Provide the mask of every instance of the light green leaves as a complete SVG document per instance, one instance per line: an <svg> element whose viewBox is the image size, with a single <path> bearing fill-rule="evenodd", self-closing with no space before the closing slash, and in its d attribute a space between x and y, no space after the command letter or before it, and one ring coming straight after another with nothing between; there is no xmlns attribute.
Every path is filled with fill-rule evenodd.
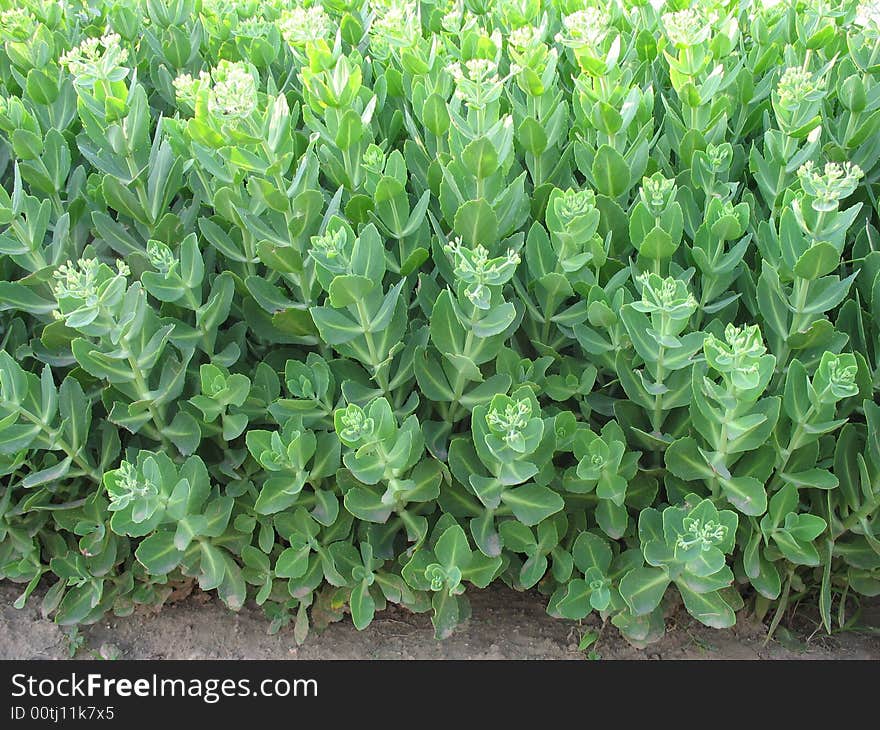
<svg viewBox="0 0 880 730"><path fill-rule="evenodd" d="M564 594L556 605L556 610L566 618L579 619L584 617L593 610L602 612L610 607L612 599L612 583L609 573L612 563L612 553L605 540L590 532L581 532L577 537L571 549L572 560L578 571L583 574L583 578L575 578L568 583Z"/></svg>
<svg viewBox="0 0 880 730"><path fill-rule="evenodd" d="M416 417L412 414L399 425L387 400L380 398L374 400L364 409L353 403L335 412L334 421L337 435L345 449L343 462L351 478L340 482L344 493L344 502L347 510L361 520L383 524L387 522L392 513L396 513L402 522L390 525L395 529L405 528L409 540L413 541L423 538L427 528L426 520L407 510L409 503L428 502L438 497L443 468L439 463L424 453L425 440Z"/></svg>
<svg viewBox="0 0 880 730"><path fill-rule="evenodd" d="M819 565L820 557L813 543L827 528L826 520L816 515L798 513L798 490L794 483L788 483L771 499L769 511L760 523L761 531L767 541L772 541L785 558L795 564L811 566Z"/></svg>
<svg viewBox="0 0 880 730"><path fill-rule="evenodd" d="M274 631L291 624L295 640L347 612L361 629L390 603L433 614L437 636L446 636L470 614L463 587L499 580L549 596L548 611L577 621L596 611L639 647L662 636L667 592L674 584L687 611L708 626L729 627L746 599L755 616L783 615L789 601L818 598L824 628L847 627L856 599L878 593L880 257L875 186L880 156L875 24L859 19L855 1L781 16L777 7L741 10L577 8L537 0L459 13L409 5L253 7L245 19L207 5L147 3L144 17L120 4L96 2L85 26L67 10L6 12L0 25L0 404L0 576L26 585L20 606L44 578L55 579L43 607L66 625L165 601L170 586L191 579L236 610L249 597L263 607Z"/></svg>
<svg viewBox="0 0 880 730"><path fill-rule="evenodd" d="M630 611L636 616L649 614L657 609L669 583L674 582L679 590L688 612L698 620L710 626L721 627L732 625L734 614L721 592L733 582L733 573L727 565L725 556L733 551L738 520L734 512L718 509L707 499L698 502L693 494L688 496L685 507L668 507L661 513L652 509L643 510L638 524L644 558L650 567L636 567L621 579L620 592Z"/></svg>
<svg viewBox="0 0 880 730"><path fill-rule="evenodd" d="M251 382L245 375L238 373L229 375L213 364L205 364L200 367L201 394L195 396L188 401L201 412L205 423L211 423L220 418L223 439L230 441L238 437L246 428L248 421L248 414L238 411L244 404L250 392Z"/></svg>
<svg viewBox="0 0 880 730"><path fill-rule="evenodd" d="M486 445L492 454L500 461L505 461L507 456L526 456L534 452L541 440L544 426L541 419L533 416L532 402L528 399L515 400L500 394L493 398L485 414L485 421L489 431L485 438Z"/></svg>
<svg viewBox="0 0 880 730"><path fill-rule="evenodd" d="M301 430L295 420L290 419L281 431L249 430L246 435L247 447L253 458L265 469L266 475L255 504L256 511L261 514L272 514L286 509L296 503L300 492L308 480L320 478L327 465L313 459L317 448L317 438L313 432ZM331 455L329 465L332 470L338 460L338 449L334 460ZM313 464L311 469L306 465ZM324 439L322 445L327 445Z"/></svg>
<svg viewBox="0 0 880 730"><path fill-rule="evenodd" d="M441 521L435 528L432 538L433 548L417 550L403 569L403 576L408 584L416 590L427 590L433 593L432 604L434 611L433 621L437 638L445 638L467 609L462 595L465 589L461 581L468 581L479 587L485 587L495 576L502 562L500 557L488 558L478 551L471 550L464 532L460 526Z"/></svg>

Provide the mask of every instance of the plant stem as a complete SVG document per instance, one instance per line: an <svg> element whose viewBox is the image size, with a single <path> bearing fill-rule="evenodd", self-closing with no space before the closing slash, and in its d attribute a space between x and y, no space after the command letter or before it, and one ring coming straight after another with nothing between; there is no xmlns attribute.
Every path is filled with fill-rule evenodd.
<svg viewBox="0 0 880 730"><path fill-rule="evenodd" d="M93 467L84 459L79 455L79 451L72 448L68 443L37 416L26 409L19 406L18 410L21 416L35 425L39 426L48 439L50 443L55 445L62 451L94 482L99 485L101 484L102 476L99 470Z"/></svg>
<svg viewBox="0 0 880 730"><path fill-rule="evenodd" d="M656 434L660 435L663 419L663 393L658 393L654 395L654 404L651 417L652 429ZM655 385L663 385L663 380L666 374L664 365L665 349L664 345L658 343L658 356L656 364L656 372ZM665 313L661 312L660 331L660 339L666 338L668 331L668 318Z"/></svg>
<svg viewBox="0 0 880 730"><path fill-rule="evenodd" d="M380 372L380 367L383 363L379 356L372 333L369 329L370 325L370 319L362 301L358 299L356 306L360 324L364 335L370 358L370 364L373 370L371 375L380 387L386 396L389 392L389 386L387 376L384 372L384 370Z"/></svg>
<svg viewBox="0 0 880 730"><path fill-rule="evenodd" d="M157 434L164 448L170 448L171 444L166 434L168 427L163 416L153 402L149 387L141 371L136 359L132 353L126 350L126 358L131 369L134 380L133 381L139 400L147 403L147 409L156 428Z"/></svg>

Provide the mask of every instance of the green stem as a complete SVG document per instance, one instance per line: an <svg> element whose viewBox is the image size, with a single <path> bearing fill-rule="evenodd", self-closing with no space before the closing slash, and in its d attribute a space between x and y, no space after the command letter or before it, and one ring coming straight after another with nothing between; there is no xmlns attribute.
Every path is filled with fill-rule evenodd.
<svg viewBox="0 0 880 730"><path fill-rule="evenodd" d="M360 325L363 331L370 358L370 364L373 370L372 377L380 387L385 395L389 394L389 386L387 376L384 372L384 370L380 371L380 367L383 363L379 356L377 348L371 332L369 330L370 323L369 316L363 303L360 299L356 302L356 306Z"/></svg>
<svg viewBox="0 0 880 730"><path fill-rule="evenodd" d="M140 172L135 161L130 153L124 158L129 171L138 201L146 217L153 223L150 214L150 205L143 182L140 178ZM152 225L150 229L152 233Z"/></svg>
<svg viewBox="0 0 880 730"><path fill-rule="evenodd" d="M774 469L775 473L773 479L770 483L768 489L772 493L777 488L781 486L781 479L780 474L785 470L792 455L796 451L804 445L801 441L806 432L805 426L810 423L814 415L816 415L816 407L812 403L803 417L796 425L789 439L788 445L778 455ZM817 400L820 402L825 395L830 389L830 385L817 395Z"/></svg>
<svg viewBox="0 0 880 730"><path fill-rule="evenodd" d="M811 59L812 53L812 49L808 48L806 51L804 61L802 68L805 72L809 70L809 63Z"/></svg>
<svg viewBox="0 0 880 730"><path fill-rule="evenodd" d="M145 402L160 441L165 449L170 448L171 444L166 434L167 428L167 424L162 414L152 401L152 396L148 385L133 354L126 350L126 357L133 375L133 383L139 400Z"/></svg>
<svg viewBox="0 0 880 730"><path fill-rule="evenodd" d="M92 467L87 461L80 456L78 451L74 450L69 444L37 416L24 408L18 407L19 414L35 425L38 425L43 432L48 438L50 442L54 444L70 458L83 472L87 476L99 486L102 480L102 475L97 469Z"/></svg>
<svg viewBox="0 0 880 730"><path fill-rule="evenodd" d="M874 497L874 499L870 500L858 510L854 512L842 523L841 528L834 536L832 540L837 541L843 535L851 530L863 520L868 518L880 505L880 495Z"/></svg>
<svg viewBox="0 0 880 730"><path fill-rule="evenodd" d="M792 322L789 333L789 337L799 331L800 321L803 309L806 305L809 292L809 280L797 278L794 285L794 295L795 299L794 306L795 311L792 318Z"/></svg>
<svg viewBox="0 0 880 730"><path fill-rule="evenodd" d="M300 298L303 303L307 305L311 305L310 286L307 288L303 277L296 277L295 284L300 289ZM284 193L285 197L288 197L286 181L280 171L276 169L273 173L273 180L278 190ZM293 215L290 209L289 199L283 214L285 219L286 232L288 237L288 241L292 246L293 242L290 238L291 225L293 221ZM277 157L269 147L267 141L262 141L261 146L272 168L277 164ZM290 280L288 277L284 277L286 282Z"/></svg>
<svg viewBox="0 0 880 730"><path fill-rule="evenodd" d="M659 435L661 432L661 428L663 420L663 393L658 393L654 395L654 404L651 419L653 431ZM665 368L664 364L665 354L665 346L658 343L658 356L656 366L656 370L655 385L662 385L665 377ZM660 330L660 340L664 339L668 333L668 319L665 313L661 313Z"/></svg>
<svg viewBox="0 0 880 730"><path fill-rule="evenodd" d="M460 403L460 399L462 395L467 381L461 370L458 370L453 388L453 400L447 417L450 423L454 423L455 418L462 407ZM475 335L471 327L467 332L463 349L463 356L471 358L471 349Z"/></svg>
<svg viewBox="0 0 880 730"><path fill-rule="evenodd" d="M819 211L816 220L815 226L811 236L814 244L821 239L822 230L824 227L824 221L827 216L827 211Z"/></svg>
<svg viewBox="0 0 880 730"><path fill-rule="evenodd" d="M540 342L547 344L549 339L552 326L552 318L555 314L555 312L545 312L543 316L543 322L541 332Z"/></svg>
<svg viewBox="0 0 880 730"><path fill-rule="evenodd" d="M765 640L765 645L771 640L772 636L781 620L787 607L789 597L791 588L791 583L794 570L790 568L786 578L784 588L780 597L778 606L770 625L767 636Z"/></svg>
<svg viewBox="0 0 880 730"><path fill-rule="evenodd" d="M183 297L184 301L194 314L202 304L196 299L192 289L186 289ZM207 331L205 330L203 326L198 326L198 322L196 322L197 329L202 333L201 340L205 353L209 355L209 356L213 354L213 348L211 347Z"/></svg>
<svg viewBox="0 0 880 730"><path fill-rule="evenodd" d="M728 454L728 421L735 416L735 406L732 413L730 408L725 407L724 417L721 423L721 430L718 442L716 445L716 451L726 468L726 458ZM713 476L709 485L713 496L717 497L719 492L720 480L716 472ZM735 403L739 402L738 391L739 389L732 385L728 385L728 397Z"/></svg>
<svg viewBox="0 0 880 730"><path fill-rule="evenodd" d="M792 320L789 330L789 338L800 330L802 319L802 311L806 305L809 292L810 281L797 277L794 282L793 293L794 298ZM791 351L787 339L781 345L779 354L776 365L777 374L781 374L785 371Z"/></svg>

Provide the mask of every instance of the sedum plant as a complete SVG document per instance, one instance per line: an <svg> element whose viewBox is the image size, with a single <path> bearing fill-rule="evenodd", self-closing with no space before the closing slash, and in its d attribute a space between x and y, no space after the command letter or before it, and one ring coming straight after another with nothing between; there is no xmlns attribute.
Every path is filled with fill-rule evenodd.
<svg viewBox="0 0 880 730"><path fill-rule="evenodd" d="M746 609L775 626L794 605L815 605L826 631L849 627L863 597L880 595L880 233L877 185L880 156L880 17L876 2L745 1L441 0L141 0L1 0L0 22L0 577L22 585L18 607L40 594L42 612L67 626L162 604L180 587L194 582L236 611L249 600L264 608L271 632L290 625L297 641L347 614L362 629L389 603L431 614L438 638L448 636L469 614L468 594L495 582L544 595L551 615L579 620L595 614L640 647L663 636L665 614L677 605L708 626L729 628Z"/></svg>

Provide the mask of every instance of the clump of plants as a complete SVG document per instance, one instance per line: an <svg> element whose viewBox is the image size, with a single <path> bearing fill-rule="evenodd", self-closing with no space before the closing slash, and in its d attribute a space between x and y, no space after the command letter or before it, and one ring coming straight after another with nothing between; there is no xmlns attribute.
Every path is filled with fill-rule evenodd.
<svg viewBox="0 0 880 730"><path fill-rule="evenodd" d="M360 629L390 602L431 614L439 638L469 616L468 594L496 582L545 595L550 614L576 620L595 613L640 646L663 636L665 609L678 600L694 618L712 627L730 627L744 607L775 624L794 603L813 603L827 631L852 619L862 597L880 594L880 240L877 197L880 150L880 7L878 3L534 0L270 0L2 0L0 26L0 577L22 584L21 606L42 581L42 610L66 626L161 603L189 580L236 610L250 599L263 607L275 631L291 623L298 639L347 613Z"/></svg>

